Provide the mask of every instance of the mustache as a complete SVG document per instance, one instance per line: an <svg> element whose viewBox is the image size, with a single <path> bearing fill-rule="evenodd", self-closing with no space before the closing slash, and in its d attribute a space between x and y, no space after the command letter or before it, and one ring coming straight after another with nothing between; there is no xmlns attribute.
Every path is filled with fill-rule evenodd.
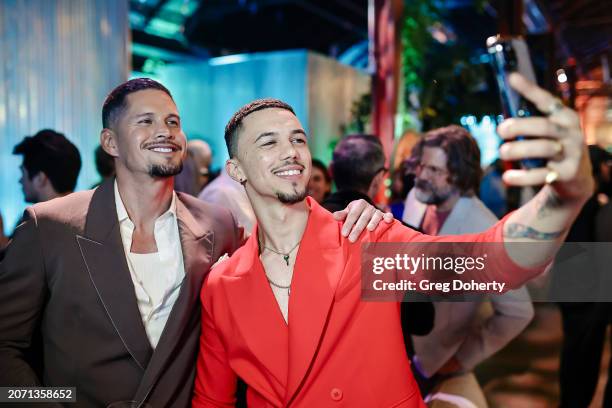
<svg viewBox="0 0 612 408"><path fill-rule="evenodd" d="M420 179L417 178L415 181L415 187L422 189L426 189L431 190L431 185L428 181Z"/></svg>
<svg viewBox="0 0 612 408"><path fill-rule="evenodd" d="M280 165L271 170L273 171L277 171L277 170L287 166L297 165L302 167L302 169L306 169L305 168L304 164L299 161L295 160L286 160Z"/></svg>

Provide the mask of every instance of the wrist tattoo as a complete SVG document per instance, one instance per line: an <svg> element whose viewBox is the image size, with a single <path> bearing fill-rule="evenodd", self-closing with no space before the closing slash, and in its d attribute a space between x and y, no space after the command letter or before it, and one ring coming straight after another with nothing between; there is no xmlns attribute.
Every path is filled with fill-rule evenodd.
<svg viewBox="0 0 612 408"><path fill-rule="evenodd" d="M542 232L537 230L533 228L522 224L513 223L507 225L506 237L511 238L528 238L536 240L553 240L561 236L564 231L548 232Z"/></svg>
<svg viewBox="0 0 612 408"><path fill-rule="evenodd" d="M536 217L539 219L545 218L551 214L552 210L556 209L562 206L562 201L554 191L549 190L543 198L538 200L536 207L537 209Z"/></svg>

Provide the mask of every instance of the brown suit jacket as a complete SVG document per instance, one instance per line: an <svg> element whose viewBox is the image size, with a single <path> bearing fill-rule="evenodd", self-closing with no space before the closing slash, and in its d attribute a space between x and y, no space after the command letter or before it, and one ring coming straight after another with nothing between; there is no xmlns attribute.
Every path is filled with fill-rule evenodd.
<svg viewBox="0 0 612 408"><path fill-rule="evenodd" d="M104 406L114 401L129 400L146 401L154 407L189 407L191 398L200 331L200 309L198 299L203 280L211 265L224 253L232 253L239 243L238 230L229 211L200 201L188 195L178 194L177 215L186 275L156 350L151 348L142 322L122 244L114 201L113 180L101 185L98 189L76 193L31 207L26 210L26 220L17 230L0 267L0 386L16 385L73 386L77 388L77 407ZM42 357L36 353L37 338L41 341Z"/></svg>

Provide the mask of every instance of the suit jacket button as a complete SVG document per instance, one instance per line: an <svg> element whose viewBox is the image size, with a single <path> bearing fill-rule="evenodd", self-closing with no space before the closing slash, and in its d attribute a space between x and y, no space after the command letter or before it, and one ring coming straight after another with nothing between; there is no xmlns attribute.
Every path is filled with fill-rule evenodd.
<svg viewBox="0 0 612 408"><path fill-rule="evenodd" d="M342 399L343 395L342 390L338 388L333 388L330 393L331 398L335 401L339 401Z"/></svg>

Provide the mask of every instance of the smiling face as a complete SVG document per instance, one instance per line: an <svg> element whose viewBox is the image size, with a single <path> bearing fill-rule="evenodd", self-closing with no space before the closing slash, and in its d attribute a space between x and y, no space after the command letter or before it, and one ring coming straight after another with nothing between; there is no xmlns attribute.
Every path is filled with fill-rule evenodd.
<svg viewBox="0 0 612 408"><path fill-rule="evenodd" d="M274 108L269 108L251 113L245 117L238 132L236 156L228 162L228 172L235 180L244 180L245 187L252 200L258 197L267 197L275 199L287 204L297 203L303 201L306 195L308 182L310 178L311 156L308 148L306 135L301 124L294 114L284 109Z"/></svg>
<svg viewBox="0 0 612 408"><path fill-rule="evenodd" d="M174 176L181 171L186 152L186 139L181 127L180 119L176 106L171 97L162 91L154 89L146 89L129 94L126 98L126 108L113 126L112 130L103 130L102 144L107 152L116 158L116 170L119 177L122 173L145 174L155 178L164 178Z"/></svg>

